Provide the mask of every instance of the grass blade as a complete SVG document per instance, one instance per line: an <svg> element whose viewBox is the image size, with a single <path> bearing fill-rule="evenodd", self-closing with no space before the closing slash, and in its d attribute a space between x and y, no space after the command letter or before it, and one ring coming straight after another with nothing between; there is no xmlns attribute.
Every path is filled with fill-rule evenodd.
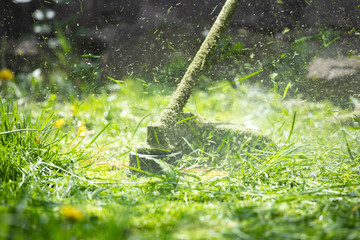
<svg viewBox="0 0 360 240"><path fill-rule="evenodd" d="M152 115L152 113L148 113L150 114L145 115L140 121L136 127L132 135L133 136L134 136L142 123L145 119L151 115Z"/></svg>
<svg viewBox="0 0 360 240"><path fill-rule="evenodd" d="M291 80L287 85L284 91L283 95L282 100L285 98L289 88L291 85Z"/></svg>
<svg viewBox="0 0 360 240"><path fill-rule="evenodd" d="M0 133L0 135L4 135L13 133L17 132L30 131L39 131L36 129L16 129L18 130L9 131Z"/></svg>
<svg viewBox="0 0 360 240"><path fill-rule="evenodd" d="M108 124L104 126L100 132L95 136L85 148L85 149L90 147L92 143L94 143L101 134L111 125L111 122L108 123Z"/></svg>
<svg viewBox="0 0 360 240"><path fill-rule="evenodd" d="M293 117L293 119L289 135L286 141L286 145L288 143L293 133L294 128L296 119L296 112L295 110Z"/></svg>

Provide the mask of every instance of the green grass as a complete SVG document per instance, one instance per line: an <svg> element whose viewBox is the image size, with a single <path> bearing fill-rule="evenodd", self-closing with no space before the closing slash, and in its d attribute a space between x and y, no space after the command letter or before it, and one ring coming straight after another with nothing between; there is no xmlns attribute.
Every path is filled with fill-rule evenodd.
<svg viewBox="0 0 360 240"><path fill-rule="evenodd" d="M16 196L16 192L22 192L20 188L25 188L32 183L36 183L43 187L50 185L59 177L66 176L72 176L76 167L75 163L82 160L87 157L84 152L73 149L70 146L66 151L62 151L61 146L66 144L68 138L67 134L54 127L53 118L53 113L46 114L42 111L38 117L34 118L29 114L19 112L17 103L10 101L0 101L0 177L1 187L3 198L7 190Z"/></svg>
<svg viewBox="0 0 360 240"><path fill-rule="evenodd" d="M0 156L2 160L1 171L7 170L5 163L18 156L29 164L36 160L27 159L27 152L64 169L71 173L59 172L54 168L46 174L26 172L31 177L21 194L9 194L10 177L2 178L0 193L1 197L0 216L0 239L198 239L360 239L360 174L359 163L360 157L359 130L354 127L342 125L334 119L337 115L347 112L326 102L318 103L302 101L300 97L292 99L282 94L264 92L255 86L244 84L237 88L218 88L207 92L201 91L195 93L186 108L209 119L233 123L270 136L276 143L278 149L250 158L227 155L210 171L200 171L204 166L201 156L185 156L178 168L171 169L166 176L144 177L127 175L128 152L138 144L145 141L147 124L158 119L161 111L171 98L169 94L156 92L139 81L128 81L125 85L111 88L107 93L89 96L82 101L60 102L52 98L40 106L30 103L19 107L18 114L10 118L12 122L6 130L1 123L1 133L18 129L37 129L37 131L26 131L0 135L0 140L10 136L14 139L0 146L8 155ZM54 121L61 118L65 119L65 124L57 131L53 129ZM10 181L17 186L22 182L21 174L14 174ZM34 147L33 139L40 139L41 151ZM8 112L17 105L3 104ZM83 124L87 130L79 134L78 129ZM61 141L63 134L67 134L67 144ZM28 164L14 165L28 170ZM57 119L48 118L53 110ZM76 157L69 153L68 144ZM32 117L26 114L31 109ZM198 168L192 172L187 168ZM55 146L47 148L49 143ZM117 167L111 166L115 162Z"/></svg>

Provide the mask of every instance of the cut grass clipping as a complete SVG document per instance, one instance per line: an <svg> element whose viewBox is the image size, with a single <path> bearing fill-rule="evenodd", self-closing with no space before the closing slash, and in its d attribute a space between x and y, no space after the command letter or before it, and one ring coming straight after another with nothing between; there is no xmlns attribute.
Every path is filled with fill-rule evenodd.
<svg viewBox="0 0 360 240"><path fill-rule="evenodd" d="M59 129L54 128L53 117L52 113L46 116L43 111L36 120L31 118L30 114L19 114L17 103L11 101L0 101L0 181L1 191L10 189L14 193L31 181L39 183L50 184L52 179L64 176L76 176L75 172L78 162L84 160L88 159L89 155L85 149L78 150L67 145L68 135L64 133ZM74 138L70 143L74 143ZM66 153L63 149L67 149Z"/></svg>

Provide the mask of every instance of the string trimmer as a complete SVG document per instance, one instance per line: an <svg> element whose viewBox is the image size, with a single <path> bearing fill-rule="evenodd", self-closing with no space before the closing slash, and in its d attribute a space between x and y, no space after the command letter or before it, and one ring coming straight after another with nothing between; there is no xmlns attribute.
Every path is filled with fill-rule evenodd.
<svg viewBox="0 0 360 240"><path fill-rule="evenodd" d="M209 122L204 120L199 116L193 113L182 111L187 102L196 84L196 80L204 68L208 56L212 49L216 47L221 36L225 30L241 0L227 0L205 39L193 60L187 69L170 102L166 108L162 112L158 121L147 126L147 137L146 142L137 147L134 151L130 153L130 168L153 173L158 173L162 170L157 160L165 161L166 163L173 164L185 154L189 154L196 148L202 151L213 151L220 155L228 150L236 153L241 148L242 152L253 149L263 149L269 142L268 138L234 127L234 125L214 122Z"/></svg>

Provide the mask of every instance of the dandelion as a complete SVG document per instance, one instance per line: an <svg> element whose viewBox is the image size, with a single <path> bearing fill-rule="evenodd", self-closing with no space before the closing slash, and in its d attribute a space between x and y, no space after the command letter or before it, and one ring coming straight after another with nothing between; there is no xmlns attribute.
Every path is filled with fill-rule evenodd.
<svg viewBox="0 0 360 240"><path fill-rule="evenodd" d="M79 121L77 125L78 127L78 132L80 136L85 136L86 130L87 130L85 124L85 122L83 121Z"/></svg>
<svg viewBox="0 0 360 240"><path fill-rule="evenodd" d="M67 206L62 206L60 210L61 215L62 215L67 219L71 221L80 221L84 219L84 215L80 209L79 211L79 209L69 205L65 205Z"/></svg>
<svg viewBox="0 0 360 240"><path fill-rule="evenodd" d="M12 80L14 78L14 74L13 73L10 69L4 68L5 69L1 69L0 72L0 80L4 82L6 82Z"/></svg>
<svg viewBox="0 0 360 240"><path fill-rule="evenodd" d="M64 126L66 122L64 118L61 118L57 120L54 125L55 128L60 128Z"/></svg>

